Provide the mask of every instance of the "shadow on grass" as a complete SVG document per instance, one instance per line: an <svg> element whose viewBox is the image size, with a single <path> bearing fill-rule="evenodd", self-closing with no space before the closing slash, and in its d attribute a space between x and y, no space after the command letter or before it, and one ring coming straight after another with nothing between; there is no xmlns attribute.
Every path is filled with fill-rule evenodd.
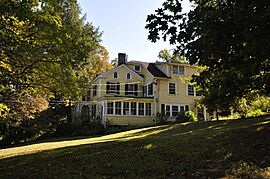
<svg viewBox="0 0 270 179"><path fill-rule="evenodd" d="M106 141L102 143L88 144L62 148L23 156L17 156L0 160L0 178L72 178L162 178L209 178L223 177L231 174L235 176L246 177L245 175L254 175L251 170L262 169L270 166L270 158L269 154L270 144L270 117L244 120L222 121L217 121L201 123L193 123L170 125L150 128L144 131L136 130L132 133L124 133L118 138L116 136L114 141ZM247 165L242 171L243 164ZM232 171L232 168L241 169Z"/></svg>

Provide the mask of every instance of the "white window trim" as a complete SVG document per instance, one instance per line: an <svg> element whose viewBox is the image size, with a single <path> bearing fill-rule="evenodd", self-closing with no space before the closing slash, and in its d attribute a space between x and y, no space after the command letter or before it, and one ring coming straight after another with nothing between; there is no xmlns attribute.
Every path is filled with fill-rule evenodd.
<svg viewBox="0 0 270 179"><path fill-rule="evenodd" d="M129 114L127 115L123 115L124 113L123 114L124 108L124 101L121 101L121 114L115 114L116 109L116 105L115 105L117 101L112 101L113 105L113 114L107 114L107 112L106 113L106 115L111 116L131 116L146 117L153 117L153 104L150 102L135 102L136 103L136 115L131 115L131 102L133 102L135 101L131 101L127 102L129 103ZM143 103L144 105L144 115L139 115L139 103ZM151 111L150 115L146 115L146 104L149 103L150 103L150 111ZM106 106L106 111L107 111L107 103L111 101L107 101Z"/></svg>
<svg viewBox="0 0 270 179"><path fill-rule="evenodd" d="M185 76L186 74L186 67L185 66L177 65L172 65L171 70L171 74L174 75L181 76ZM177 74L173 73L173 66L177 66L178 68L178 73ZM180 74L180 69L179 71L180 67L183 67L184 69L184 74Z"/></svg>
<svg viewBox="0 0 270 179"><path fill-rule="evenodd" d="M172 106L178 106L178 110L180 113L181 106L183 106L185 111L185 106L187 105L190 106L187 104L165 104L165 115L166 113L166 106L170 106L170 116L168 117L173 117L172 114ZM176 117L175 115L174 117Z"/></svg>
<svg viewBox="0 0 270 179"><path fill-rule="evenodd" d="M167 84L168 88L168 95L177 95L177 83L175 82L168 82L168 86ZM175 94L170 94L170 87L169 89L170 83L174 83L175 85Z"/></svg>
<svg viewBox="0 0 270 179"><path fill-rule="evenodd" d="M146 88L146 95L147 97L151 97L154 96L154 85L152 85L152 95L149 95L148 92L148 86L153 82L150 82L144 85Z"/></svg>
<svg viewBox="0 0 270 179"><path fill-rule="evenodd" d="M186 84L186 96L191 96L200 97L202 96L197 96L196 89L194 85L190 84ZM188 92L188 85L189 85L193 86L194 90L194 95L189 95Z"/></svg>

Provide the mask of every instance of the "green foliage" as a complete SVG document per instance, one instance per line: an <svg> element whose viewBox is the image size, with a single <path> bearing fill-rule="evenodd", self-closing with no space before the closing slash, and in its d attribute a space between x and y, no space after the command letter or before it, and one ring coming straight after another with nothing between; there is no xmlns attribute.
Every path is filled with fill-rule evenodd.
<svg viewBox="0 0 270 179"><path fill-rule="evenodd" d="M235 164L231 167L231 171L228 172L228 176L230 179L232 175L234 179L235 178L253 178L262 179L266 177L267 176L263 176L262 172L260 170L257 166L252 163L248 163L243 161L241 161L236 164Z"/></svg>
<svg viewBox="0 0 270 179"><path fill-rule="evenodd" d="M191 111L183 111L179 113L176 118L176 121L181 122L197 122L198 120L198 119L195 113Z"/></svg>
<svg viewBox="0 0 270 179"><path fill-rule="evenodd" d="M157 113L156 116L155 121L156 123L161 125L169 123L168 122L166 115L163 113Z"/></svg>
<svg viewBox="0 0 270 179"><path fill-rule="evenodd" d="M165 49L164 49L160 51L158 57L159 58L166 62L172 62L181 63L183 64L188 63L185 59L185 58L181 52L179 51L175 51L172 55L171 52L169 50Z"/></svg>
<svg viewBox="0 0 270 179"><path fill-rule="evenodd" d="M211 112L220 109L228 109L248 94L252 92L269 96L270 92L270 78L269 67L270 46L261 44L267 44L270 39L270 34L266 33L270 28L269 17L270 19L270 1L266 0L259 1L253 0L248 1L242 0L224 0L210 1L212 0L197 1L191 0L195 7L190 12L186 14L182 12L181 1L173 0L166 0L161 8L155 11L155 14L148 15L146 28L149 30L149 38L153 43L162 38L177 46L177 50L184 52L186 57L190 63L206 67L199 75L193 77L193 81L202 89L203 98L202 101Z"/></svg>
<svg viewBox="0 0 270 179"><path fill-rule="evenodd" d="M80 8L76 0L29 0L25 1L15 0L2 0L0 3L0 111L0 120L2 139L10 142L35 138L43 133L51 123L39 118L43 112L49 110L47 102L50 99L59 97L58 100L74 99L78 99L84 91L85 87L93 77L97 73L108 68L108 54L105 48L100 45L101 37L99 30L89 23L85 23L85 16L81 17ZM62 120L61 118L53 117L52 119ZM88 70L86 69L94 69L94 71ZM18 139L20 135L22 139Z"/></svg>

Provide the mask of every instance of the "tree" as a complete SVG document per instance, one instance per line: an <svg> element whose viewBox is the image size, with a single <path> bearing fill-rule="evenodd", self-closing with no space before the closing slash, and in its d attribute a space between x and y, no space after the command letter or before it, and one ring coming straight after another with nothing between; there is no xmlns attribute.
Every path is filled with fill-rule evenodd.
<svg viewBox="0 0 270 179"><path fill-rule="evenodd" d="M249 1L241 0L208 0L198 1L190 0L193 4L194 9L187 13L182 13L181 1L177 0L168 0L163 3L163 7L156 10L156 13L148 16L146 28L150 31L148 37L153 43L163 37L164 40L169 39L170 43L176 45L178 50L183 51L190 63L206 67L198 76L194 76L193 80L201 87L204 96L203 101L211 112L215 109L227 109L233 106L237 100L244 98L251 93L255 92L259 94L269 95L270 91L270 65L269 61L270 53L270 45L262 45L268 43L270 39L270 24L268 19L270 18L270 2L266 0L258 1L253 0Z"/></svg>
<svg viewBox="0 0 270 179"><path fill-rule="evenodd" d="M186 62L185 58L180 51L174 51L172 54L168 49L164 49L160 51L158 57L159 58L165 61L166 62L172 62L183 63L187 63L187 60Z"/></svg>
<svg viewBox="0 0 270 179"><path fill-rule="evenodd" d="M77 99L82 93L86 79L80 77L85 64L95 58L97 54L100 54L100 45L101 33L89 23L84 23L85 16L81 17L80 9L76 0L30 0L26 1L16 0L2 0L0 3L0 89L0 117L1 133L8 137L8 131L21 131L25 134L26 130L20 130L24 125L32 127L33 131L41 132L34 121L41 112L38 105L33 105L32 100L37 99L45 99L43 100L38 100L44 108L41 109L46 111L46 101L50 98L55 98L56 94L64 99ZM28 110L29 104L34 108L30 115ZM25 98L25 96L30 96L30 98Z"/></svg>

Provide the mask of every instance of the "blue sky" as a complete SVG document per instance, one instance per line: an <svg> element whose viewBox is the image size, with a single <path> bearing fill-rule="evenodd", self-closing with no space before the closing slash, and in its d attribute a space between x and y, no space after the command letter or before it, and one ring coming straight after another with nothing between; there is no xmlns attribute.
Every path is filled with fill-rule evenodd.
<svg viewBox="0 0 270 179"><path fill-rule="evenodd" d="M157 8L161 7L164 0L78 0L81 7L82 13L87 15L87 21L92 22L95 27L99 27L103 33L102 40L102 45L104 45L109 52L110 60L116 58L118 53L126 53L128 56L128 60L138 60L142 61L153 62L157 60L157 56L160 50L165 49L165 48L169 49L174 48L167 43L162 41L155 43L151 43L147 38L148 33L145 28L147 15L153 13ZM189 4L185 3L187 9Z"/></svg>

